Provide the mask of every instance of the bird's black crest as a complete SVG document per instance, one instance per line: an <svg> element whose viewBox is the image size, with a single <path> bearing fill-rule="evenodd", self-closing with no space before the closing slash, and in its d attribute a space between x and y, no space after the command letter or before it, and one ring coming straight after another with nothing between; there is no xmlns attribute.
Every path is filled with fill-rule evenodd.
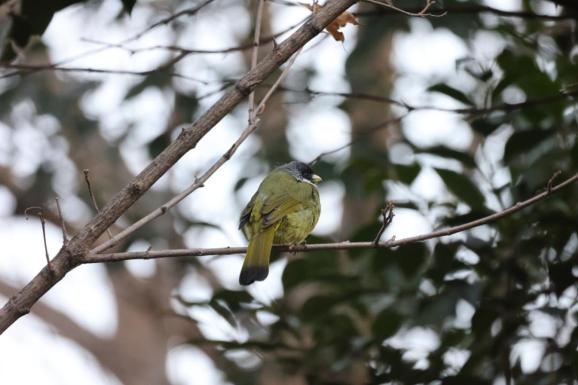
<svg viewBox="0 0 578 385"><path fill-rule="evenodd" d="M302 162L297 161L293 161L279 167L281 169L286 169L297 177L311 181L314 173L311 167L307 164Z"/></svg>

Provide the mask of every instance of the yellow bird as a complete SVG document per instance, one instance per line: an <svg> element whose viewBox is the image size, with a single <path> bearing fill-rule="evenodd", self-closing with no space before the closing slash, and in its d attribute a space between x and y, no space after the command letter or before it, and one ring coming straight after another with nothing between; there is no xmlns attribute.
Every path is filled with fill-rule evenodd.
<svg viewBox="0 0 578 385"><path fill-rule="evenodd" d="M239 226L249 241L248 249L239 278L240 285L248 285L256 281L262 281L267 277L271 250L273 244L300 244L312 232L319 218L321 208L318 190L316 184L321 181L320 177L314 174L310 166L302 162L294 161L277 168L267 175L241 214Z"/></svg>

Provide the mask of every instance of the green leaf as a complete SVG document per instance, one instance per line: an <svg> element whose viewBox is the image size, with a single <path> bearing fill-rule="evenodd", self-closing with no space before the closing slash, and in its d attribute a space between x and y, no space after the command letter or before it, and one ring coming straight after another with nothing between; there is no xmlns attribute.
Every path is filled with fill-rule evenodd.
<svg viewBox="0 0 578 385"><path fill-rule="evenodd" d="M372 328L374 336L379 340L383 340L392 336L398 331L402 324L404 320L403 316L394 311L389 309L385 309L380 313L378 315L374 321Z"/></svg>
<svg viewBox="0 0 578 385"><path fill-rule="evenodd" d="M446 169L435 168L435 169L451 192L462 201L467 204L473 209L479 209L483 208L485 200L484 196L473 182L465 176L454 171Z"/></svg>
<svg viewBox="0 0 578 385"><path fill-rule="evenodd" d="M503 116L498 115L498 116L488 118L484 118L473 120L470 124L472 129L476 132L484 136L489 136L495 131L504 123Z"/></svg>
<svg viewBox="0 0 578 385"><path fill-rule="evenodd" d="M237 191L241 189L246 183L246 182L250 179L246 177L242 177L235 183L234 187L234 191Z"/></svg>
<svg viewBox="0 0 578 385"><path fill-rule="evenodd" d="M237 323L235 315L227 305L222 300L218 300L212 299L209 304L212 309L224 319L233 327L237 327Z"/></svg>
<svg viewBox="0 0 578 385"><path fill-rule="evenodd" d="M443 83L438 83L429 87L427 91L441 93L445 95L461 102L471 107L475 107L475 105L463 92Z"/></svg>
<svg viewBox="0 0 578 385"><path fill-rule="evenodd" d="M331 308L339 302L338 299L332 296L314 296L306 301L303 306L301 310L302 315L305 320L312 320L322 315L326 315L330 312Z"/></svg>
<svg viewBox="0 0 578 385"><path fill-rule="evenodd" d="M533 130L516 131L509 139L506 144L504 154L504 161L509 162L519 156L527 153L539 145L554 134L554 130L533 129Z"/></svg>
<svg viewBox="0 0 578 385"><path fill-rule="evenodd" d="M283 286L286 292L303 282L307 280L309 276L307 266L307 261L304 259L297 259L289 262L284 270L282 277Z"/></svg>
<svg viewBox="0 0 578 385"><path fill-rule="evenodd" d="M408 278L412 278L421 272L427 260L428 254L424 243L416 243L403 246L396 250L395 249L396 261L404 274Z"/></svg>
<svg viewBox="0 0 578 385"><path fill-rule="evenodd" d="M435 155L440 157L453 159L459 161L464 165L470 168L475 168L476 164L474 158L470 154L449 148L443 145L434 146L423 148L416 148L413 150L417 153L425 153Z"/></svg>
<svg viewBox="0 0 578 385"><path fill-rule="evenodd" d="M250 304L253 300L252 296L246 291L242 290L230 290L222 289L214 294L212 301L224 302L231 310L236 311L240 310L243 304Z"/></svg>
<svg viewBox="0 0 578 385"><path fill-rule="evenodd" d="M409 165L395 164L393 166L399 180L406 185L410 185L415 179L419 174L421 170L421 166L417 163L413 163Z"/></svg>

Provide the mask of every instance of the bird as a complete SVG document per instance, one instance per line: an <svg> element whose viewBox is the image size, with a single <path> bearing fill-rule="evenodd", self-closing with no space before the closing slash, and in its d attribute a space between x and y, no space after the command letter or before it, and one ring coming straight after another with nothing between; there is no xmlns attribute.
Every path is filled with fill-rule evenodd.
<svg viewBox="0 0 578 385"><path fill-rule="evenodd" d="M320 216L321 206L317 185L323 179L315 174L308 164L297 161L293 161L276 168L267 175L240 215L239 226L249 242L239 278L239 283L246 286L256 281L264 281L268 274L271 249L273 244L284 244L295 245L303 242L313 230Z"/></svg>

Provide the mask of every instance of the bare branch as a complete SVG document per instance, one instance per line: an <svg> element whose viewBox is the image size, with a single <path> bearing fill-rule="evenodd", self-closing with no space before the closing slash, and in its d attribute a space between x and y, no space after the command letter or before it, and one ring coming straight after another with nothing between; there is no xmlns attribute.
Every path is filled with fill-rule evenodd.
<svg viewBox="0 0 578 385"><path fill-rule="evenodd" d="M320 153L316 158L309 162L310 165L314 165L316 163L322 158L329 155L336 153L350 147L363 138L373 134L377 131L390 127L392 125L401 123L404 118L408 116L409 112L395 118L389 119L370 128L358 135L350 141L338 147L328 151Z"/></svg>
<svg viewBox="0 0 578 385"><path fill-rule="evenodd" d="M261 33L262 18L263 14L264 0L259 0L257 8L254 37L253 41L254 45L252 50L251 61L251 70L256 66L258 57L260 35ZM255 111L255 90L249 96L249 125L253 125L257 114Z"/></svg>
<svg viewBox="0 0 578 385"><path fill-rule="evenodd" d="M138 39L157 27L168 24L180 17L185 16L194 16L205 7L215 0L206 0L203 2L195 6L178 12L170 16L160 20L151 25L144 30L138 33L132 37L122 42L127 43Z"/></svg>
<svg viewBox="0 0 578 385"><path fill-rule="evenodd" d="M561 170L557 170L552 176L549 180L547 186L547 191L550 192L552 191L552 187L554 182L562 173L562 171Z"/></svg>
<svg viewBox="0 0 578 385"><path fill-rule="evenodd" d="M458 108L447 108L430 105L411 105L402 101L379 95L358 92L348 93L344 92L322 91L308 88L300 89L293 89L284 87L280 90L287 92L303 93L314 96L331 96L362 100L379 103L390 104L403 108L408 112L421 111L436 111L452 113L464 115L477 116L483 115L497 111L509 112L541 105L559 102L564 99L578 96L578 89L571 88L562 90L558 93L538 98L530 99L523 102L497 104L493 106L477 108L478 107Z"/></svg>
<svg viewBox="0 0 578 385"><path fill-rule="evenodd" d="M41 223L43 239L45 254L47 265L50 269L50 259L48 251L47 244L45 226L46 223L44 215L43 208L38 206L28 207L24 212L27 221L31 212L35 211L35 213L31 213L39 217L40 223Z"/></svg>
<svg viewBox="0 0 578 385"><path fill-rule="evenodd" d="M60 219L61 228L62 232L63 242L64 247L66 245L68 241L66 233L66 229L64 217L60 206L59 199L58 197L55 197L55 199L58 215Z"/></svg>
<svg viewBox="0 0 578 385"><path fill-rule="evenodd" d="M389 8L404 14L408 16L427 17L427 16L434 17L441 17L446 15L446 12L438 13L434 14L429 11L433 5L437 4L436 0L426 0L426 4L422 8L415 12L411 11L405 10L394 5L393 1L387 0L364 0L364 1L383 7Z"/></svg>
<svg viewBox="0 0 578 385"><path fill-rule="evenodd" d="M169 66L192 54L224 54L242 51L255 47L255 43L253 43L218 49L196 49L188 48L172 45L157 45L149 47L137 48L130 48L124 45L129 40L118 43L110 43L87 39L83 39L88 42L101 45L100 47L61 61L56 63L33 64L11 63L0 63L0 67L8 69L13 69L15 71L0 75L0 79L26 75L48 70L53 71L79 73L111 74L118 75L148 76L161 71L167 70ZM87 56L95 54L111 48L123 49L133 54L155 50L164 50L174 52L178 54L170 63L170 65L163 64L158 67L148 70L137 71L84 67L66 67L65 64ZM272 35L260 39L258 46L262 46L271 42L275 43L275 39L303 24L308 19L304 19ZM205 81L187 76L176 72L168 73L173 77L202 83L206 83Z"/></svg>
<svg viewBox="0 0 578 385"><path fill-rule="evenodd" d="M576 16L568 13L564 14L556 15L541 14L530 11L524 10L509 11L500 9L486 5L469 3L446 4L443 8L440 7L439 13L434 13L430 16L438 16L444 13L454 15L481 14L485 13L503 17L518 18L535 20L562 21L576 18ZM378 16L383 15L388 16L392 15L399 16L399 11L392 8L382 7L378 9L365 11L354 12L355 16L359 17ZM412 16L420 12L421 8L414 7L406 9Z"/></svg>
<svg viewBox="0 0 578 385"><path fill-rule="evenodd" d="M384 243L377 243L373 241L361 242L352 242L346 241L334 243L293 245L277 245L273 248L278 251L301 252L326 251L334 250L373 249L391 248L456 234L477 227L491 223L513 214L546 198L558 191L578 181L578 172L571 177L557 185L527 200L518 203L504 210L464 224L416 236L404 238L397 240L393 239ZM220 255L243 254L247 252L247 247L225 247L221 248L208 248L161 250L156 251L152 250L137 252L129 252L88 255L84 263L96 263L120 261L135 259L148 259L182 257L190 257L210 255Z"/></svg>
<svg viewBox="0 0 578 385"><path fill-rule="evenodd" d="M91 184L89 176L90 170L88 169L84 169L83 172L85 180L92 203L98 215L99 212L100 214L100 210L97 203ZM107 230L107 234L108 234L111 239L112 237L112 233L109 227Z"/></svg>
<svg viewBox="0 0 578 385"><path fill-rule="evenodd" d="M375 245L379 244L380 239L384 232L391 223L395 215L394 212L395 205L391 202L387 202L386 206L381 210L382 220L382 224L373 242Z"/></svg>

